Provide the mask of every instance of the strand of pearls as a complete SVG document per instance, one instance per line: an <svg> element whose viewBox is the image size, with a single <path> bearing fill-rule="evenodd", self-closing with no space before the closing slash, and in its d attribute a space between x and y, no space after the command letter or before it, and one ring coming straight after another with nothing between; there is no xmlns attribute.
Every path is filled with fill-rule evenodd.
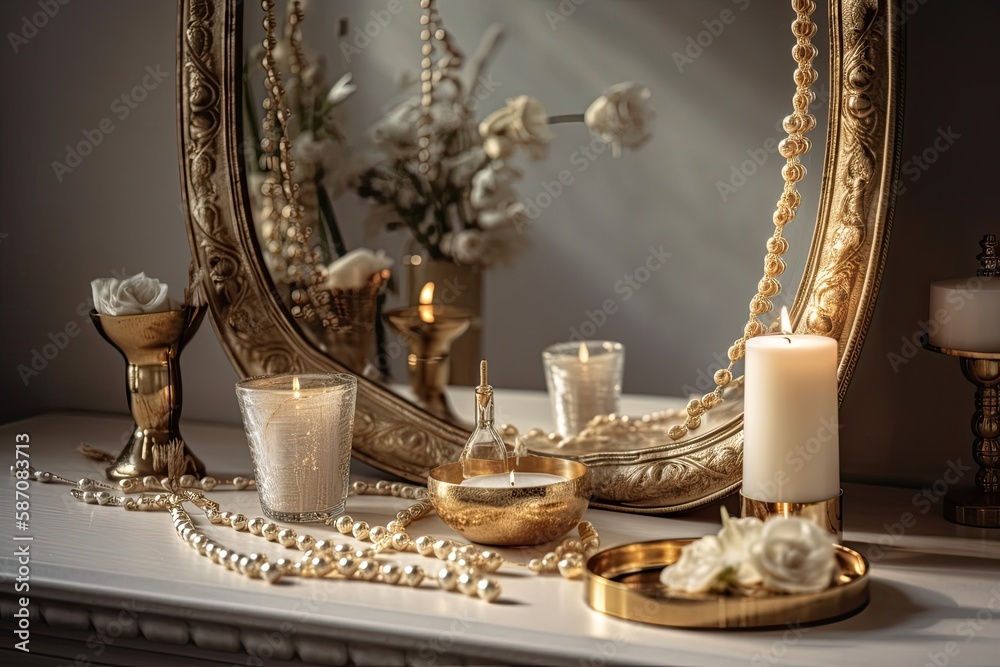
<svg viewBox="0 0 1000 667"><path fill-rule="evenodd" d="M221 510L218 504L205 497L199 481L181 477L177 481L150 477L121 480L118 488L91 478L82 478L76 482L51 473L29 469L33 479L45 483L55 482L71 485L72 496L82 503L121 507L129 511L169 511L179 537L213 562L250 577L274 583L283 576L323 577L328 575L394 584L419 585L428 574L417 566L402 567L379 561L377 556L384 551L412 552L442 561L442 565L429 575L443 590L460 592L492 603L500 594L500 584L485 575L497 572L503 565L522 566L539 575L557 573L572 580L582 576L585 560L600 548L599 534L590 522L581 522L577 528L578 538L567 538L551 551L526 563L505 560L499 552L464 543L423 535L414 539L407 532L408 525L434 512L425 488L401 483L354 481L349 489L350 495L383 495L418 501L399 512L384 526L372 526L345 513L325 519L340 533L371 544L371 548L357 550L349 544L338 544L287 528L263 517L248 518L245 514ZM197 529L183 505L188 501L201 509L209 523L247 532L303 553L298 559L279 559L272 563L260 554L244 555L224 547ZM130 488L138 497L125 497L110 492ZM251 488L253 480L236 476L242 488ZM161 492L153 494L141 493L148 490Z"/></svg>
<svg viewBox="0 0 1000 667"><path fill-rule="evenodd" d="M815 93L810 88L819 76L811 63L819 52L810 40L816 35L817 27L810 17L817 7L813 0L790 0L796 16L790 28L797 41L791 52L797 66L793 74L796 90L792 99L794 112L783 119L783 129L789 135L778 144L778 153L787 160L782 169L783 189L773 214L774 232L767 241L763 275L749 304L749 316L742 335L728 349L728 366L715 372L713 379L717 388L701 397L693 399L687 404L685 422L671 427L667 435L673 440L680 440L690 431L699 427L706 412L722 402L722 392L733 380L733 369L736 363L744 357L746 340L765 333L766 329L758 317L774 309L770 299L780 294L781 286L778 278L786 269L785 263L781 256L787 252L789 244L782 234L784 226L794 218L802 199L795 185L806 176L806 169L800 159L811 149L811 141L804 135L816 127L816 117L809 113L809 105L815 101Z"/></svg>

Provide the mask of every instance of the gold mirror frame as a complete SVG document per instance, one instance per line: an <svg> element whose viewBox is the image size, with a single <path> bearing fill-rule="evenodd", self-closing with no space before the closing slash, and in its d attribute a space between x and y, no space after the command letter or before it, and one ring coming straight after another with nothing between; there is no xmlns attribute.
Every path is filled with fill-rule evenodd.
<svg viewBox="0 0 1000 667"><path fill-rule="evenodd" d="M805 270L791 310L796 332L830 335L839 341L839 388L842 401L873 313L887 251L898 170L902 112L904 15L898 0L829 0L831 92L821 203ZM280 300L259 251L248 209L247 182L238 162L244 146L240 88L242 65L242 0L179 0L178 88L180 164L188 230L194 264L207 272L210 318L231 362L241 376L283 372L348 371L309 342ZM635 451L596 452L575 458L591 467L597 507L644 513L669 513L692 509L733 492L740 486L742 469L742 413L719 427L678 443L668 442ZM375 383L360 381L353 455L366 463L414 482L425 482L428 469L456 460L469 433L434 417Z"/></svg>

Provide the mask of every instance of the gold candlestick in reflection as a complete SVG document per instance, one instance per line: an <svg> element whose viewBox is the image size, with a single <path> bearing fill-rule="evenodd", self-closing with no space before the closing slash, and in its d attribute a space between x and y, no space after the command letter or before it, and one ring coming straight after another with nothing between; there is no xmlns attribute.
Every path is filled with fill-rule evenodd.
<svg viewBox="0 0 1000 667"><path fill-rule="evenodd" d="M450 352L452 343L469 329L472 319L471 313L457 307L433 304L434 283L428 282L421 291L418 305L386 311L384 316L390 327L402 338L409 348L407 362L410 385L419 405L429 412L453 423L458 423L448 403L444 390L450 374Z"/></svg>

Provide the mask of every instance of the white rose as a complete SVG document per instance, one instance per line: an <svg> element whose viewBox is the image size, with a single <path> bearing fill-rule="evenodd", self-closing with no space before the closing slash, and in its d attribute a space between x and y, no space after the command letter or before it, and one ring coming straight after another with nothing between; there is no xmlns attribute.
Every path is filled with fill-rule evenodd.
<svg viewBox="0 0 1000 667"><path fill-rule="evenodd" d="M476 173L472 179L472 188L470 199L472 206L478 210L491 209L505 206L517 201L517 193L513 184L522 177L522 173L515 168L501 164L491 163L490 165Z"/></svg>
<svg viewBox="0 0 1000 667"><path fill-rule="evenodd" d="M759 540L750 549L750 559L761 576L765 587L774 591L789 593L814 593L825 589L830 585L836 565L835 551L830 535L813 522L796 517L770 519L764 523Z"/></svg>
<svg viewBox="0 0 1000 667"><path fill-rule="evenodd" d="M94 279L91 284L94 307L102 315L115 316L162 312L178 307L168 298L168 285L156 279L149 278L142 272L126 279L108 278Z"/></svg>
<svg viewBox="0 0 1000 667"><path fill-rule="evenodd" d="M737 585L745 587L755 586L761 582L762 577L750 557L750 550L760 539L764 524L761 520L755 517L731 519L724 505L721 509L723 527L718 534L718 539L722 544L728 560L734 565L735 571L731 573L730 580Z"/></svg>
<svg viewBox="0 0 1000 667"><path fill-rule="evenodd" d="M644 144L652 135L648 127L652 122L654 116L647 103L650 96L649 88L634 82L624 82L612 86L587 109L584 116L584 121L588 128L601 139L611 145L615 158L620 155L622 147L637 148Z"/></svg>
<svg viewBox="0 0 1000 667"><path fill-rule="evenodd" d="M547 155L548 145L555 136L548 127L548 116L542 104L537 100L525 95L507 100L507 105L487 116L479 125L479 131L484 140L483 148L490 157L498 159L511 155L515 147L519 145L527 148L533 159L539 159Z"/></svg>
<svg viewBox="0 0 1000 667"><path fill-rule="evenodd" d="M383 250L373 252L366 248L358 248L337 259L326 268L327 280L327 288L332 289L360 289L366 286L374 274L387 270L392 266L393 260L387 256Z"/></svg>
<svg viewBox="0 0 1000 667"><path fill-rule="evenodd" d="M725 573L732 568L723 545L716 536L706 536L684 547L678 560L661 572L661 580L670 590L693 594L719 590L725 587Z"/></svg>

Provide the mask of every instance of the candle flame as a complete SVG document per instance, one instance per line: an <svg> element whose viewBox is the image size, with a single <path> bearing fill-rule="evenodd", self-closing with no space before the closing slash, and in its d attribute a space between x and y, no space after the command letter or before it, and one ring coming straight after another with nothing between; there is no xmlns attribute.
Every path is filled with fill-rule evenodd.
<svg viewBox="0 0 1000 667"><path fill-rule="evenodd" d="M296 375L292 380L292 387L294 394L295 399L300 397L300 380Z"/></svg>
<svg viewBox="0 0 1000 667"><path fill-rule="evenodd" d="M782 305L780 316L781 334L789 334L793 333L789 315L786 307Z"/></svg>
<svg viewBox="0 0 1000 667"><path fill-rule="evenodd" d="M587 347L585 343L581 342L579 347L578 358L580 362L586 364L589 360L590 355Z"/></svg>
<svg viewBox="0 0 1000 667"><path fill-rule="evenodd" d="M427 282L421 290L419 297L419 316L422 321L428 323L433 323L435 320L433 306L432 307L435 286L433 282Z"/></svg>

